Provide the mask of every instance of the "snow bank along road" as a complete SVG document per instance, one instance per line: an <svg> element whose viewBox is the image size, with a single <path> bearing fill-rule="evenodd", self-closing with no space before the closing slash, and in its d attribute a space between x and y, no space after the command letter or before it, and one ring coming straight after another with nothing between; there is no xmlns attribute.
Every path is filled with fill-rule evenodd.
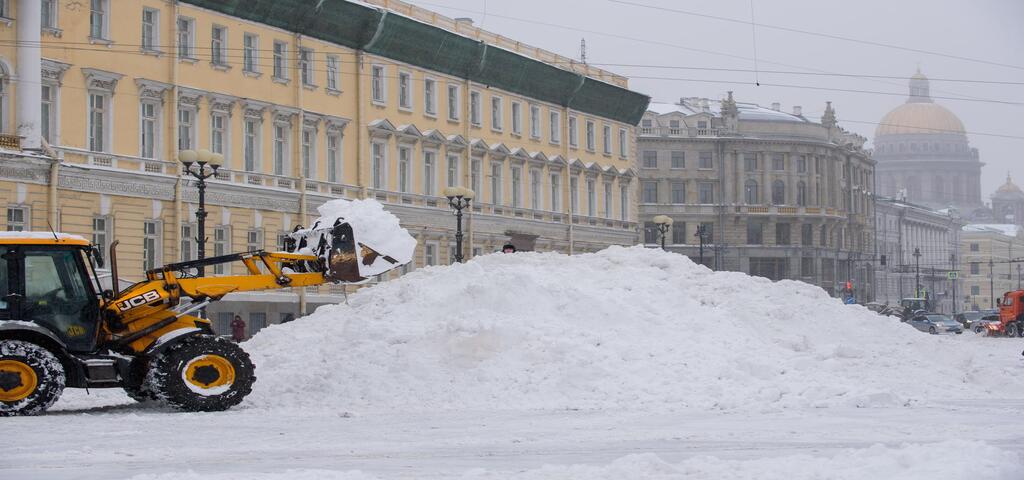
<svg viewBox="0 0 1024 480"><path fill-rule="evenodd" d="M708 271L677 255L641 248L613 248L599 253L571 257L555 254L490 255L462 265L426 268L354 295L348 304L322 308L307 318L266 329L245 345L257 364L259 381L252 396L237 411L209 414L182 414L134 405L118 392L69 392L51 415L3 420L6 438L14 438L0 467L0 478L210 479L567 478L777 478L1024 479L1022 341L972 336L934 337L856 306L844 306L815 287L792 281L773 282L736 273Z"/></svg>

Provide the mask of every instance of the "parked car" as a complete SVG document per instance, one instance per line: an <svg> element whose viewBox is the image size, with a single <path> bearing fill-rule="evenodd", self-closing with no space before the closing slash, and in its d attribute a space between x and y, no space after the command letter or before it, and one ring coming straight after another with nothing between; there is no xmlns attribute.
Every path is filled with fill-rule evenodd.
<svg viewBox="0 0 1024 480"><path fill-rule="evenodd" d="M943 314L928 313L918 314L912 317L909 323L918 330L932 334L947 333L954 333L959 334L963 333L963 326L959 323L948 316Z"/></svg>
<svg viewBox="0 0 1024 480"><path fill-rule="evenodd" d="M1000 318L998 313L993 314L987 314L971 323L969 329L979 334L984 333L987 329L988 325L993 324L1000 324Z"/></svg>
<svg viewBox="0 0 1024 480"><path fill-rule="evenodd" d="M990 310L982 310L978 311L967 311L955 315L954 319L962 325L965 330L973 330L973 324L974 322L987 316L994 315L998 316L998 311Z"/></svg>

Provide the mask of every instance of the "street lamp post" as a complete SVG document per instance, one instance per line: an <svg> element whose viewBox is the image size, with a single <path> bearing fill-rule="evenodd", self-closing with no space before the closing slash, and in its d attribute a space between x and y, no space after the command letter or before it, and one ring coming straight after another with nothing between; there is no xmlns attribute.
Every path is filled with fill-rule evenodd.
<svg viewBox="0 0 1024 480"><path fill-rule="evenodd" d="M702 266L704 263L704 247L706 239L708 233L705 224L701 223L697 226L695 235L699 240L699 262Z"/></svg>
<svg viewBox="0 0 1024 480"><path fill-rule="evenodd" d="M994 308L995 304L994 276L994 260L990 257L989 265L990 267L990 308Z"/></svg>
<svg viewBox="0 0 1024 480"><path fill-rule="evenodd" d="M1021 264L1017 264L1018 282L1018 290L1022 289L1022 268Z"/></svg>
<svg viewBox="0 0 1024 480"><path fill-rule="evenodd" d="M215 176L223 161L223 155L215 154L207 150L185 150L179 152L178 158L184 167L184 172L196 179L199 198L199 202L196 214L198 227L197 244L197 259L202 261L205 257L205 245L206 241L205 228L205 221L207 214L205 207L206 180ZM202 278L205 274L205 267L201 265L197 267L197 275Z"/></svg>
<svg viewBox="0 0 1024 480"><path fill-rule="evenodd" d="M667 232L673 223L673 219L665 215L658 215L653 218L653 220L660 233L661 237L661 246L662 250L666 250L665 243L666 236Z"/></svg>
<svg viewBox="0 0 1024 480"><path fill-rule="evenodd" d="M462 263L464 258L463 253L463 238L462 227L463 209L468 208L475 195L472 189L461 187L447 187L444 191L444 196L448 199L449 205L452 208L457 219L456 230L456 249L455 258L458 263Z"/></svg>
<svg viewBox="0 0 1024 480"><path fill-rule="evenodd" d="M915 257L915 299L920 297L921 284L920 283L920 267L919 260L922 255L919 248L915 248L913 253L913 257Z"/></svg>

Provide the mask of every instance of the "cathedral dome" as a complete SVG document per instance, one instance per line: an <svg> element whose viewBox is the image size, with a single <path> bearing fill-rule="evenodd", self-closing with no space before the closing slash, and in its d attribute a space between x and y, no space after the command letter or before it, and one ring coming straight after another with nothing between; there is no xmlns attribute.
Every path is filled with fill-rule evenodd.
<svg viewBox="0 0 1024 480"><path fill-rule="evenodd" d="M889 135L918 134L948 134L965 135L965 130L963 124L957 116L946 108L933 102L930 96L930 87L928 79L918 70L911 78L909 82L909 96L906 103L894 109L885 115L877 127L875 134L876 138Z"/></svg>
<svg viewBox="0 0 1024 480"><path fill-rule="evenodd" d="M1006 183L998 188L993 197L1000 198L1019 198L1024 197L1024 193L1012 180L1008 173Z"/></svg>

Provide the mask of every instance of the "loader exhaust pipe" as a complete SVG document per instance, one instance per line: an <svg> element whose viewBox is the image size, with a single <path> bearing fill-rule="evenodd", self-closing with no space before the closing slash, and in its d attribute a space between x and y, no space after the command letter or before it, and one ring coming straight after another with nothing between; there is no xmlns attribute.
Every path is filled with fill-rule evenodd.
<svg viewBox="0 0 1024 480"><path fill-rule="evenodd" d="M111 289L113 293L113 298L120 296L120 287L116 253L116 248L119 243L119 240L114 240L109 247L109 260L111 272L111 283L112 281Z"/></svg>

